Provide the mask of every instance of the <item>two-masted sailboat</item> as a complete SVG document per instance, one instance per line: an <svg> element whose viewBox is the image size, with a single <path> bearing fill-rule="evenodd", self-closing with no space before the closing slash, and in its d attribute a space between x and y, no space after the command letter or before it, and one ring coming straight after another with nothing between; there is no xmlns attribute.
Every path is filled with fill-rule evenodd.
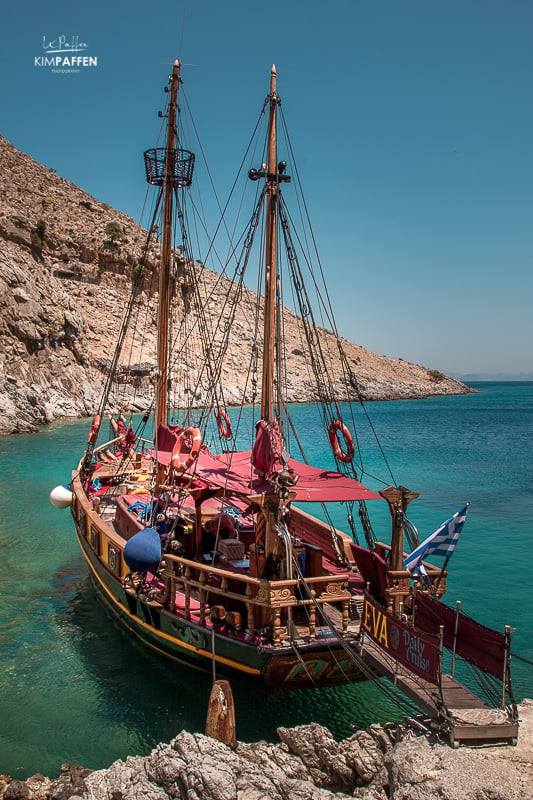
<svg viewBox="0 0 533 800"><path fill-rule="evenodd" d="M251 221L230 251L236 266L217 294L203 279L204 269L189 253L187 194L193 180L195 154L183 148L178 118L179 62L175 63L170 77L166 146L144 153L148 182L158 188L156 207L162 215L158 300L157 368L129 372L123 362L128 325L141 301L139 286L143 270L138 270L117 348L109 366L105 389L84 453L72 476L72 512L79 541L96 586L112 610L145 644L169 657L255 678L272 686L317 687L365 679L375 670L361 650L362 635L403 660L430 682L438 677L438 645L428 641L442 622L429 621L426 633L414 627L416 589L426 602L419 619L430 619L446 587L446 570L424 563L417 577L404 564L404 537L414 549L419 542L405 512L415 494L387 478L375 491L362 484L365 472L355 427L356 407L366 414L354 370L334 323L326 292L320 288L320 270L312 274L309 289L304 274L315 243L294 233L283 189L291 180L286 162L277 159L280 106L274 67L262 115L268 129L261 167L247 170L256 194ZM137 423L112 418L112 437L101 443L102 421L119 402L111 387L114 374L126 388L129 382L154 380L153 404ZM313 434L298 435L295 420L301 409L286 402L292 367L303 352L311 374L320 424ZM228 367L229 334L237 325L236 308L258 301L244 313L254 337L242 336L248 359L248 375L231 376ZM388 504L392 520L391 545L376 541L366 503ZM245 287L244 280L258 230L260 240L262 299ZM322 439L332 449L327 463L315 467L305 452ZM186 381L188 402L172 408L168 388ZM292 282L294 315L283 305L284 266ZM425 635L427 658L405 643ZM345 510L349 534L342 530L332 506ZM182 233L179 248L172 239L175 219ZM235 399L235 385L244 386L241 405ZM152 409L154 418L152 435L145 434ZM294 329L302 339L300 349L295 347ZM320 316L312 309L316 295ZM194 370L187 354L194 350Z"/></svg>

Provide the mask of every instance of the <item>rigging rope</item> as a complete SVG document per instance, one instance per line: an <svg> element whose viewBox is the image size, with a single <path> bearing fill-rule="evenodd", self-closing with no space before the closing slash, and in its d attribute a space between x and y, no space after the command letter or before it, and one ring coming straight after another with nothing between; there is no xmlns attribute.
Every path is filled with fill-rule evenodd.
<svg viewBox="0 0 533 800"><path fill-rule="evenodd" d="M290 542L290 534L284 522L277 522L278 533L290 548L292 556L292 565L309 598L333 635L350 660L354 663L366 678L373 683L393 702L403 711L407 709L409 713L418 712L417 707L408 700L399 698L394 691L384 684L381 678L377 678L374 670L366 664L365 660L352 648L337 630L321 604L319 604L315 596L310 590L297 560L294 556Z"/></svg>

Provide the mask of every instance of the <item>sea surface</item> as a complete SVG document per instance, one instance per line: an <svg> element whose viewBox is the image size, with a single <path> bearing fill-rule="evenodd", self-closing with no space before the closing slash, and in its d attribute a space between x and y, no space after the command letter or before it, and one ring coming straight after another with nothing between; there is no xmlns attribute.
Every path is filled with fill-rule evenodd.
<svg viewBox="0 0 533 800"><path fill-rule="evenodd" d="M157 742L170 740L179 730L200 731L204 729L211 674L168 662L148 652L113 622L94 594L73 531L69 512L52 508L47 497L55 485L67 482L88 434L88 420L49 425L40 434L0 437L0 772L23 778L37 771L55 777L64 761L99 769L126 755L147 754ZM513 627L512 653L533 662L533 594L531 574L533 542L533 383L475 383L478 393L463 396L368 404L367 408L396 481L421 494L410 506L409 515L424 539L469 499L470 513L449 568L447 603L461 600L463 610L499 631L507 624ZM317 721L330 727L336 737L350 736L354 728L401 718L404 712L371 683L323 690L273 691L232 679L239 739L276 741L275 728ZM329 464L329 444L314 437L310 422L315 406L293 406L294 422L302 428L314 462ZM515 698L533 697L533 667L517 658L511 661ZM389 540L390 519L385 508L377 516L376 534ZM375 446L364 466L370 474L378 471ZM334 521L346 530L341 507ZM372 443L362 433L361 446Z"/></svg>

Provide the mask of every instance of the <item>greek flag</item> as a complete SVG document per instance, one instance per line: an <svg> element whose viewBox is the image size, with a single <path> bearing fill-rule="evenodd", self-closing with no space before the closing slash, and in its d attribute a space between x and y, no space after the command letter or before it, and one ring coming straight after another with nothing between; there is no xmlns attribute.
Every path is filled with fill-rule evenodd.
<svg viewBox="0 0 533 800"><path fill-rule="evenodd" d="M448 559L453 553L468 513L469 503L466 503L463 508L442 524L438 530L432 534L413 551L404 561L404 569L409 570L413 576L426 575L426 571L422 564L422 560L430 555L444 556Z"/></svg>

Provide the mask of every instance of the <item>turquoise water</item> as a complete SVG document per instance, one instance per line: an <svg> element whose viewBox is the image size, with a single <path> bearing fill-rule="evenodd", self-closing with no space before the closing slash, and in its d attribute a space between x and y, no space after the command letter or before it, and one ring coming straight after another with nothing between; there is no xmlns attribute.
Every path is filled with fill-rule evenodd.
<svg viewBox="0 0 533 800"><path fill-rule="evenodd" d="M89 424L85 421L52 425L39 434L0 438L0 648L0 771L20 778L37 771L56 776L63 761L98 768L131 754L146 754L158 741L170 739L180 729L203 730L211 675L169 663L147 652L112 622L95 597L74 536L69 513L52 508L47 497L52 486L68 481L73 464L86 439ZM533 662L533 595L529 569L533 532L533 467L529 451L533 430L533 383L476 384L480 394L415 401L368 404L370 413L397 481L422 494L410 507L410 516L424 538L468 499L472 503L469 517L450 566L447 603L462 600L464 610L491 627L514 626L513 651ZM399 718L403 713L374 687L366 684L322 690L292 692L270 691L232 679L239 739L275 738L275 727L316 721L329 726L337 737L351 734L351 727ZM514 659L513 684L517 699L533 695L533 667ZM292 409L297 428L310 431L314 406L304 405ZM307 434L312 457L327 466L330 450ZM377 533L389 530L388 511L378 515ZM372 473L378 469L375 449L371 448L366 470ZM336 521L342 525L342 508Z"/></svg>

